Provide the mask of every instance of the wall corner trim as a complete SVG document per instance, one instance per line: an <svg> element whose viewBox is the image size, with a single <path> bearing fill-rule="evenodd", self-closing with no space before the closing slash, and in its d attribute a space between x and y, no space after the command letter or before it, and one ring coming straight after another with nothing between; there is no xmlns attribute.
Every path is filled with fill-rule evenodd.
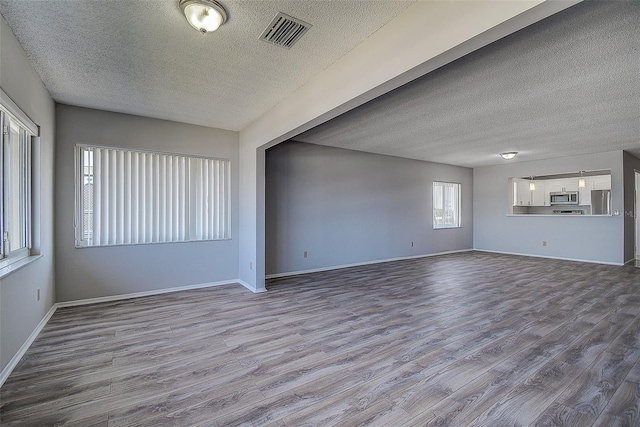
<svg viewBox="0 0 640 427"><path fill-rule="evenodd" d="M32 344L58 308L58 304L54 304L39 323L27 339L5 367L0 373L0 388L4 383Z"/></svg>

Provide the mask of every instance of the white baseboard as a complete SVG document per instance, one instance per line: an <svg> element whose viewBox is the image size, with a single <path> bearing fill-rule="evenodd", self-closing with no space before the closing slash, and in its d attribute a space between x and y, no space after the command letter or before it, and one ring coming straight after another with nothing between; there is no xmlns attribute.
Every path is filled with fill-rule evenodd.
<svg viewBox="0 0 640 427"><path fill-rule="evenodd" d="M5 367L0 373L0 387L2 386L26 352L55 312L58 306L54 304L39 323L27 339Z"/></svg>
<svg viewBox="0 0 640 427"><path fill-rule="evenodd" d="M236 282L240 284L249 290L254 293L262 293L268 291L265 289L256 289L247 283L242 280L237 280Z"/></svg>
<svg viewBox="0 0 640 427"><path fill-rule="evenodd" d="M465 249L461 250L447 251L435 253L393 258L362 262L358 263L346 264L336 266L324 267L313 269L271 274L265 276L266 279L279 278L304 274L335 270L345 268L384 263L395 261L422 258L457 253L473 251L473 249Z"/></svg>
<svg viewBox="0 0 640 427"><path fill-rule="evenodd" d="M55 304L60 308L107 302L157 295L167 293L196 289L206 288L231 284L241 284L239 280L225 280L227 281L222 281L200 284L188 285L177 287L155 290L133 293L93 298L63 302Z"/></svg>
<svg viewBox="0 0 640 427"><path fill-rule="evenodd" d="M605 261L589 260L574 258L561 257L538 255L512 252L502 251L498 251L482 249L474 249L474 251L500 254L521 256L538 258L553 259L558 260L579 262L597 264L610 265L619 266L623 266L623 263L607 262Z"/></svg>

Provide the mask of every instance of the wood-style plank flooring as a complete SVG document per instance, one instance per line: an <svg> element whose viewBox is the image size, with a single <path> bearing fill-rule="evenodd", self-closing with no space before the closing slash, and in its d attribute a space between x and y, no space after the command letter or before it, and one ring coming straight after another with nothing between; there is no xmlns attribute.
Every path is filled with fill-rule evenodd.
<svg viewBox="0 0 640 427"><path fill-rule="evenodd" d="M268 293L252 294L238 284L58 310L0 390L0 420L2 425L141 426L300 426L563 425L588 426L639 425L640 389L640 269L471 252L336 270L268 281Z"/></svg>

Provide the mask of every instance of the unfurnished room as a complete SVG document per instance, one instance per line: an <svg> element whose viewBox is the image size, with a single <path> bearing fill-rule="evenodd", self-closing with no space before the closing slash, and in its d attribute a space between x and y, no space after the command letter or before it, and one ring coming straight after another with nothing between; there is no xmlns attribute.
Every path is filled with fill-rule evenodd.
<svg viewBox="0 0 640 427"><path fill-rule="evenodd" d="M639 1L521 0L487 1L351 0L0 0L0 419L0 426L559 426L640 426L640 5Z"/></svg>

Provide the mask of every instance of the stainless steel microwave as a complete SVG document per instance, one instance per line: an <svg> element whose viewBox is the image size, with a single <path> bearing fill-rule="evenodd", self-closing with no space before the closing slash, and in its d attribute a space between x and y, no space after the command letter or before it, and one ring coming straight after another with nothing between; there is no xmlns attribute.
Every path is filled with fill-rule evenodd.
<svg viewBox="0 0 640 427"><path fill-rule="evenodd" d="M567 191L563 192L550 192L550 205L578 205L579 201L578 191Z"/></svg>

